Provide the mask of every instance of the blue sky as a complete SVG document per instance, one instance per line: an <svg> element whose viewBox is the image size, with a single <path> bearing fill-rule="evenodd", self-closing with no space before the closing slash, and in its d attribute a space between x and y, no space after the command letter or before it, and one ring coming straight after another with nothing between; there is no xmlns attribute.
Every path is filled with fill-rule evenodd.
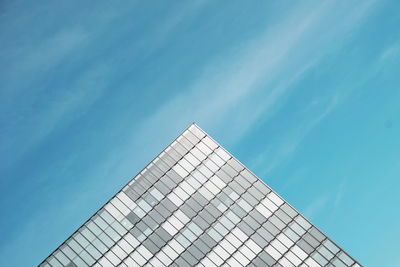
<svg viewBox="0 0 400 267"><path fill-rule="evenodd" d="M195 122L212 136L354 257L367 266L400 266L399 246L400 160L400 30L400 2L384 0L310 1L254 1L250 4L242 1L96 1L57 1L41 0L33 1L2 1L0 15L0 199L2 209L0 220L0 266L35 266L64 240L189 124Z"/></svg>

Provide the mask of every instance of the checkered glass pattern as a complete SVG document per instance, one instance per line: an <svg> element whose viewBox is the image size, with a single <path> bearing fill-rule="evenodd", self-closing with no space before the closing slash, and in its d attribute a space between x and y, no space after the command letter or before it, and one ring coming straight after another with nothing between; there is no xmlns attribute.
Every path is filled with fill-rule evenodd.
<svg viewBox="0 0 400 267"><path fill-rule="evenodd" d="M133 266L200 266L204 267L219 266L311 266L361 266L273 191L261 180L252 173L194 123L188 128L82 226L38 266L43 267L80 266L95 266L99 267L118 266L128 267Z"/></svg>

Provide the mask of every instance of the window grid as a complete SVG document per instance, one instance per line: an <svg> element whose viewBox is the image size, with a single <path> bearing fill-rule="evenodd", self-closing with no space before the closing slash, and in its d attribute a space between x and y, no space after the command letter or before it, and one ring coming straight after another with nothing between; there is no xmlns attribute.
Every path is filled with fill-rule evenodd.
<svg viewBox="0 0 400 267"><path fill-rule="evenodd" d="M195 125L191 125L138 174L56 250L39 265L42 266L132 266L128 264L160 266L167 260L171 266L202 264L203 260L225 265L234 262L245 262L255 266L261 261L266 264L267 247L279 253L276 259L270 256L278 266L288 264L310 266L306 263L335 266L361 266L289 205L210 137ZM175 217L182 226L172 235L166 237L161 230L163 222ZM212 230L217 239L211 247L201 239ZM175 248L170 244L175 243L177 238L188 244L182 249ZM230 253L220 246L222 239L235 249ZM231 235L240 241L237 246L225 238ZM142 231L143 240L137 239L131 231ZM259 230L268 232L268 240L264 239ZM214 253L215 248L229 257ZM306 255L298 255L302 250ZM182 214L177 218L174 213ZM182 222L182 216L188 216Z"/></svg>

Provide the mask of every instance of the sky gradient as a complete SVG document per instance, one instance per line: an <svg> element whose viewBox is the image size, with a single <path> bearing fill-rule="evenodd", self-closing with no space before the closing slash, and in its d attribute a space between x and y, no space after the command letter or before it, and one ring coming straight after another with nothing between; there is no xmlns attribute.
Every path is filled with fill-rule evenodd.
<svg viewBox="0 0 400 267"><path fill-rule="evenodd" d="M399 267L400 143L400 0L299 1L254 1L250 4L242 1L96 1L42 1L2 1L0 5L0 193L0 266L35 266L44 259L182 131L194 121L350 254L366 266Z"/></svg>

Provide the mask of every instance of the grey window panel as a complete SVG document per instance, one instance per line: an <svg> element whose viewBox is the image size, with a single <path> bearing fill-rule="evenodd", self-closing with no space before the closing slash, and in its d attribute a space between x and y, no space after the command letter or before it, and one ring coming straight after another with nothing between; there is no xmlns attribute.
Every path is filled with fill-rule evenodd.
<svg viewBox="0 0 400 267"><path fill-rule="evenodd" d="M159 249L149 238L147 239L142 243L145 248L149 250L152 254L156 254L159 250Z"/></svg>
<svg viewBox="0 0 400 267"><path fill-rule="evenodd" d="M267 246L271 240L273 240L274 237L268 232L264 235L262 237L259 233L255 232L251 237L252 240L254 241L262 248Z"/></svg>
<svg viewBox="0 0 400 267"><path fill-rule="evenodd" d="M280 230L274 225L269 221L267 221L262 227L266 230L272 235L275 236L279 234L280 232Z"/></svg>
<svg viewBox="0 0 400 267"><path fill-rule="evenodd" d="M255 209L251 211L250 210L249 215L253 218L260 224L264 224L267 220L267 218L262 214L256 210Z"/></svg>
<svg viewBox="0 0 400 267"><path fill-rule="evenodd" d="M148 214L148 216L149 216L159 224L162 224L160 223L164 222L166 217L163 217L162 214L161 214L156 210L155 209L151 210Z"/></svg>
<svg viewBox="0 0 400 267"><path fill-rule="evenodd" d="M245 179L245 178L240 175L239 175L234 179L236 183L240 184L244 189L248 189L251 185L252 184Z"/></svg>
<svg viewBox="0 0 400 267"><path fill-rule="evenodd" d="M179 208L184 214L190 218L192 218L196 216L197 214L197 212L192 209L187 202L185 203Z"/></svg>
<svg viewBox="0 0 400 267"><path fill-rule="evenodd" d="M193 266L199 261L187 250L181 254L181 257L185 259L185 261L189 263L190 266Z"/></svg>
<svg viewBox="0 0 400 267"><path fill-rule="evenodd" d="M195 241L194 241L193 245L201 251L204 255L208 253L211 249L212 248L201 239L203 238L200 238Z"/></svg>
<svg viewBox="0 0 400 267"><path fill-rule="evenodd" d="M125 217L133 224L135 224L140 221L140 218L132 211Z"/></svg>
<svg viewBox="0 0 400 267"><path fill-rule="evenodd" d="M206 233L205 233L201 236L201 240L212 248L213 247L217 244L216 241L212 238Z"/></svg>
<svg viewBox="0 0 400 267"><path fill-rule="evenodd" d="M221 169L222 170L232 178L236 177L238 174L238 172L233 169L230 165L226 164L222 166Z"/></svg>
<svg viewBox="0 0 400 267"><path fill-rule="evenodd" d="M166 231L163 227L159 227L159 228L155 230L155 234L156 234L165 242L169 241L172 237L172 235Z"/></svg>
<svg viewBox="0 0 400 267"><path fill-rule="evenodd" d="M170 170L165 174L176 184L178 184L183 181L183 178L177 173L172 169Z"/></svg>
<svg viewBox="0 0 400 267"><path fill-rule="evenodd" d="M247 192L245 192L242 196L242 198L246 200L252 207L254 207L259 204L260 201L255 198L248 190Z"/></svg>
<svg viewBox="0 0 400 267"><path fill-rule="evenodd" d="M227 184L231 182L234 179L223 170L224 169L224 165L221 169L216 172L216 176L218 177Z"/></svg>
<svg viewBox="0 0 400 267"><path fill-rule="evenodd" d="M203 196L202 195L200 192L195 192L197 193L194 193L192 197L193 197L193 199L199 203L199 205L203 207L207 205L208 203L207 199Z"/></svg>
<svg viewBox="0 0 400 267"><path fill-rule="evenodd" d="M234 180L229 184L229 187L238 194L240 195L244 193L246 191L245 188L244 188L238 183Z"/></svg>
<svg viewBox="0 0 400 267"><path fill-rule="evenodd" d="M216 208L214 207L216 206L211 205L207 205L205 208L214 218L218 218L221 214L222 216L222 212L221 212Z"/></svg>
<svg viewBox="0 0 400 267"><path fill-rule="evenodd" d="M239 225L237 225L240 230L244 232L247 236L251 236L255 231L254 229L249 226L246 222L242 221L237 224Z"/></svg>
<svg viewBox="0 0 400 267"><path fill-rule="evenodd" d="M180 256L177 260L176 258L175 264L180 267L191 267L191 265L181 257Z"/></svg>
<svg viewBox="0 0 400 267"><path fill-rule="evenodd" d="M265 198L265 195L260 192L254 185L253 183L252 187L251 187L246 191L249 193L258 201L260 201Z"/></svg>
<svg viewBox="0 0 400 267"><path fill-rule="evenodd" d="M266 263L267 265L271 266L276 262L273 257L264 251L262 251L259 255L258 257Z"/></svg>
<svg viewBox="0 0 400 267"><path fill-rule="evenodd" d="M314 248L309 244L305 241L304 240L300 240L297 244L298 246L304 250L307 254L312 254L310 253L314 251Z"/></svg>
<svg viewBox="0 0 400 267"><path fill-rule="evenodd" d="M203 258L205 254L194 245L191 245L187 250L196 260L197 261L198 261Z"/></svg>
<svg viewBox="0 0 400 267"><path fill-rule="evenodd" d="M178 207L169 199L167 198L163 200L161 204L160 202L160 207L163 208L167 209L170 213L171 213L178 209Z"/></svg>
<svg viewBox="0 0 400 267"><path fill-rule="evenodd" d="M319 246L320 242L310 235L310 233L306 233L302 238L304 240L310 245L314 248L317 248L315 247Z"/></svg>
<svg viewBox="0 0 400 267"><path fill-rule="evenodd" d="M289 217L282 209L278 209L275 213L276 216L282 221L283 221L284 224L287 224L293 219Z"/></svg>
<svg viewBox="0 0 400 267"><path fill-rule="evenodd" d="M203 231L207 229L210 225L210 223L209 223L200 216L195 216L197 217L193 218L193 222L200 227Z"/></svg>
<svg viewBox="0 0 400 267"><path fill-rule="evenodd" d="M298 216L298 213L286 203L282 205L281 208L282 210L292 218L294 218L297 214Z"/></svg>

